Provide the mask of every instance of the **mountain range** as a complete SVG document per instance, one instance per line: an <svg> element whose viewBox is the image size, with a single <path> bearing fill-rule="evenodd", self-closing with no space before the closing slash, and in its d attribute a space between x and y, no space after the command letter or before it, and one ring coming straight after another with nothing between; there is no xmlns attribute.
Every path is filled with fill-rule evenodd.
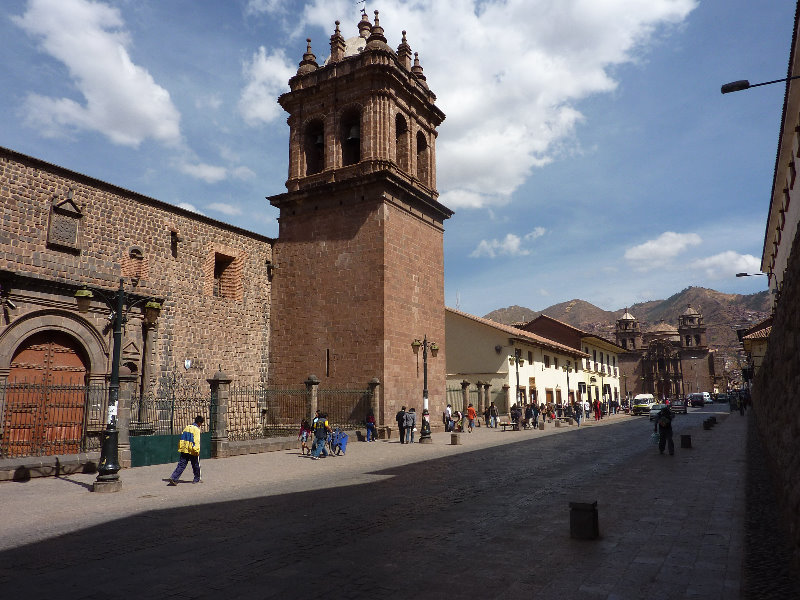
<svg viewBox="0 0 800 600"><path fill-rule="evenodd" d="M677 328L679 317L690 305L702 315L704 323L707 327L707 338L709 347L719 351L723 357L734 360L740 347L736 331L754 325L771 315L771 303L768 291L748 295L728 294L701 287L689 287L666 299L638 303L612 311L606 311L586 301L577 299L553 305L538 312L521 306L512 306L498 309L486 314L484 318L509 325L527 322L543 314L588 332L615 342L615 325L626 309L640 322L642 331L646 332L662 321Z"/></svg>

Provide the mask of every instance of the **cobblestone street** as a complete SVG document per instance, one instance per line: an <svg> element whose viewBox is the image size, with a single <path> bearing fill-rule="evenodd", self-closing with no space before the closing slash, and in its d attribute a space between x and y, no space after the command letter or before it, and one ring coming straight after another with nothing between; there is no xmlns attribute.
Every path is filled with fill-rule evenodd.
<svg viewBox="0 0 800 600"><path fill-rule="evenodd" d="M165 487L171 464L123 471L124 488L117 494L90 494L91 474L0 485L3 525L0 535L0 589L5 597L48 598L214 597L283 598L312 594L335 598L601 598L610 599L795 597L790 570L772 596L743 592L763 589L756 580L744 581L747 418L725 414L724 407L706 407L675 419L676 447L682 433L692 434L692 449L677 448L675 457L660 455L649 439L653 425L644 417L617 416L589 426L516 432L481 429L462 435L463 445L449 446L449 434L434 434L434 445L402 445L396 442L350 443L347 455L313 462L291 451L203 462L205 484ZM581 542L569 537L569 501L598 501L601 539ZM701 418L716 414L719 423L710 431L702 430Z"/></svg>

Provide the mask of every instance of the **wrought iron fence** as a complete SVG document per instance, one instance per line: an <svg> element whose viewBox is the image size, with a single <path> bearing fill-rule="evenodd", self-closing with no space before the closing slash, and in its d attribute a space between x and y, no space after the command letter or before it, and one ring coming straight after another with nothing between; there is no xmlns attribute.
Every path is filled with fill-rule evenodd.
<svg viewBox="0 0 800 600"><path fill-rule="evenodd" d="M109 389L104 386L49 385L23 382L0 382L0 458L11 458L75 453L98 450L100 446L100 437L103 429Z"/></svg>
<svg viewBox="0 0 800 600"><path fill-rule="evenodd" d="M297 433L302 419L306 418L307 404L307 392L305 388L270 389L257 386L231 387L228 403L227 433L229 440L234 441L286 436Z"/></svg>
<svg viewBox="0 0 800 600"><path fill-rule="evenodd" d="M131 436L150 435L178 435L185 427L193 422L196 416L203 416L210 427L211 419L211 404L210 393L204 393L198 382L185 380L175 371L169 375L161 378L157 389L142 396L131 398L129 431Z"/></svg>
<svg viewBox="0 0 800 600"><path fill-rule="evenodd" d="M327 418L331 427L337 427L347 430L351 430L364 425L367 415L371 409L372 394L370 390L328 389L319 389L318 394L318 408L324 414L328 414Z"/></svg>

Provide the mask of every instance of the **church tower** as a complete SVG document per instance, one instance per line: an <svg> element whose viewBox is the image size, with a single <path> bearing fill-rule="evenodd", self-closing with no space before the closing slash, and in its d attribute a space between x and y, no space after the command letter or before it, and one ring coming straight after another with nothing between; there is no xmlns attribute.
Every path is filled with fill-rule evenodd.
<svg viewBox="0 0 800 600"><path fill-rule="evenodd" d="M365 389L373 378L381 380L378 424L390 424L402 404L422 412L423 366L411 343L426 336L440 347L437 359L428 357L428 383L431 414L439 414L445 405L443 222L454 213L437 201L435 157L436 129L445 118L429 88L417 55L412 53L404 31L397 51L388 46L377 10L372 24L364 12L358 26L359 36L344 40L337 23L330 41L330 58L320 66L309 41L297 73L289 82L290 90L277 100L290 116L288 192L268 198L279 211L279 234L274 247L269 385L295 387L313 373L321 380L321 388Z"/></svg>
<svg viewBox="0 0 800 600"><path fill-rule="evenodd" d="M639 322L635 317L630 314L626 308L623 315L616 321L615 335L617 344L629 352L642 349L642 336Z"/></svg>
<svg viewBox="0 0 800 600"><path fill-rule="evenodd" d="M707 347L706 331L706 327L703 323L703 318L701 314L690 305L688 305L686 310L683 314L679 316L679 324L678 329L681 341L681 348L692 348L696 347L703 348Z"/></svg>

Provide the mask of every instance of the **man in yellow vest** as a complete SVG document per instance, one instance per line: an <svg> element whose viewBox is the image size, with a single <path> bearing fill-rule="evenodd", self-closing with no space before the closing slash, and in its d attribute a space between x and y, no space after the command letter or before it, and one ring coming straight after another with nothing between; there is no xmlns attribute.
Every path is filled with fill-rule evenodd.
<svg viewBox="0 0 800 600"><path fill-rule="evenodd" d="M181 434L179 442L179 447L180 459L174 471L170 477L168 485L172 486L176 485L188 462L191 462L194 476L193 483L202 483L201 474L201 470L199 461L201 434L200 429L204 422L204 417L197 415L193 424L186 427Z"/></svg>

